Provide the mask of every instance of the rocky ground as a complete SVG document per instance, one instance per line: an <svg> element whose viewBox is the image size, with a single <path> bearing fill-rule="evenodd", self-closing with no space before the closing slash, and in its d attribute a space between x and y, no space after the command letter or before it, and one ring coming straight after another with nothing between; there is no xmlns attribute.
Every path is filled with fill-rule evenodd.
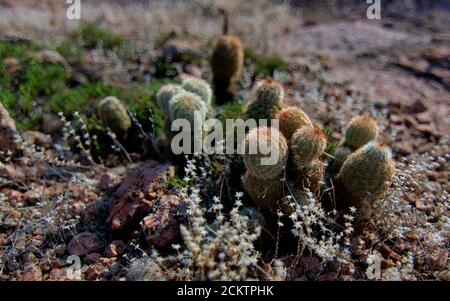
<svg viewBox="0 0 450 301"><path fill-rule="evenodd" d="M186 205L177 190L185 185L179 177L181 167L162 159L155 150L158 138L158 113L153 101L154 93L165 80L174 81L187 74L211 79L208 61L212 42L220 30L220 19L215 11L216 6L207 1L194 1L188 8L181 4L172 11L168 5L151 3L148 13L134 13L139 2L123 6L101 4L97 10L87 10L86 19L123 37L128 48L115 47L115 37L103 36L102 40L114 44L109 50L104 44L73 51L60 46L70 36L69 44L80 42L68 34L78 27L60 15L65 9L52 2L36 4L23 1L0 0L0 32L2 36L2 71L13 79L11 87L17 88L23 78L17 76L27 63L23 56L32 56L41 64L58 65L69 73L61 99L54 97L54 91L40 93L27 110L24 94L1 93L3 107L0 112L0 147L2 154L0 177L0 280L69 280L75 263L70 256L80 259L80 280L108 280L133 279L136 258L146 257L154 248L162 254L173 254L172 244L182 244L178 226L186 223ZM405 10L403 14L395 14L395 6L389 6L383 20L366 20L358 5L349 13L342 13L340 5L327 3L329 10L305 6L302 1L293 1L293 7L261 1L256 4L262 12L230 2L232 29L244 39L247 59L238 99L246 101L249 89L259 76L272 76L284 84L289 104L301 106L316 122L330 129L332 140L338 141L351 116L367 113L375 116L382 130L380 139L392 148L395 161L405 163L398 168L409 171L419 184L403 183L404 191L400 198L409 204L413 213L423 214L428 227L442 230L443 236L438 244L425 248L420 244L434 239L427 236L419 238L410 232L401 240L372 229L356 233L352 240L352 262L344 267L336 263L324 264L315 254L306 254L288 270L287 280L341 280L366 279L367 259L375 250L381 254L383 272L399 265L410 252L415 265L403 280L449 279L449 246L450 236L448 219L450 110L450 64L449 9L432 6L426 11ZM109 145L116 145L99 125L92 104L112 92L127 99L130 110L137 114L138 122L133 125L137 140L120 141L128 151L132 162L123 158L123 152L113 152ZM81 112L91 136L97 136L98 147L93 150L88 147L79 119L71 116L75 110ZM39 45L38 49L27 46L26 53L9 51L27 43ZM195 8L191 20L172 18ZM286 263L292 262L294 256L287 251L281 256ZM426 174L414 174L424 171L415 167L419 162L428 167ZM436 203L436 198L444 198L444 212ZM140 133L139 123L153 137ZM62 110L71 123L56 115ZM23 137L21 144L12 139L16 135ZM95 88L86 88L92 82L101 83ZM246 27L247 20L252 20L254 28ZM149 108L153 110L152 116L142 112ZM79 103L78 97L93 98ZM67 105L74 96L74 106ZM8 101L19 94L21 98ZM274 253L267 252L266 259Z"/></svg>

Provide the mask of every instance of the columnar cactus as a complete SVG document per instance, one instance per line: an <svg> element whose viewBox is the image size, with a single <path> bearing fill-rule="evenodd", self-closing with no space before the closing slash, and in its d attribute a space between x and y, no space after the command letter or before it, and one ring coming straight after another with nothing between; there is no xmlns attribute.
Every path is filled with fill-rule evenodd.
<svg viewBox="0 0 450 301"><path fill-rule="evenodd" d="M242 181L244 189L249 195L255 204L262 209L273 213L276 212L277 206L277 201L281 198L282 194L282 190L283 184L278 178L274 178L270 177L262 178L255 177L247 171L242 177Z"/></svg>
<svg viewBox="0 0 450 301"><path fill-rule="evenodd" d="M172 98L177 94L184 91L184 90L181 86L174 84L167 84L162 87L159 91L156 96L157 103L158 105L166 115L167 117L169 114L169 103Z"/></svg>
<svg viewBox="0 0 450 301"><path fill-rule="evenodd" d="M375 120L367 115L354 117L349 123L345 132L344 145L348 147L353 151L361 147L367 143L376 139L378 135L379 128Z"/></svg>
<svg viewBox="0 0 450 301"><path fill-rule="evenodd" d="M244 52L241 40L236 36L228 34L228 14L223 10L224 18L224 23L222 35L218 40L215 45L211 59L211 65L213 73L213 81L217 103L221 104L228 101L232 101L234 95L234 91L233 83L237 81L241 77L244 61Z"/></svg>
<svg viewBox="0 0 450 301"><path fill-rule="evenodd" d="M361 207L361 201L366 200L372 200L384 193L387 189L388 183L392 180L395 170L390 151L385 145L371 142L350 155L344 162L337 177L338 183L344 187L344 197L354 203L354 205Z"/></svg>
<svg viewBox="0 0 450 301"><path fill-rule="evenodd" d="M284 89L281 84L274 80L269 79L259 81L255 86L253 90L253 97L252 101L248 104L246 112L247 112L247 118L260 119L270 119L275 117L277 113L281 110L284 104Z"/></svg>
<svg viewBox="0 0 450 301"><path fill-rule="evenodd" d="M130 128L132 124L131 120L125 107L120 100L113 96L108 96L100 102L98 109L98 113L101 120L103 124L111 129L114 133L120 137L124 137Z"/></svg>
<svg viewBox="0 0 450 301"><path fill-rule="evenodd" d="M243 155L243 159L248 172L252 177L261 179L274 178L280 175L285 167L288 156L288 147L287 142L283 135L275 128L271 127L260 127L258 128L254 128L246 135L244 143L245 143L245 154ZM262 161L262 159L269 159L270 157L274 161L269 163ZM262 153L267 152L267 155ZM256 152L257 153L251 153L249 152Z"/></svg>
<svg viewBox="0 0 450 301"><path fill-rule="evenodd" d="M303 126L307 126L312 127L313 125L311 121L305 112L298 108L293 106L289 106L284 108L276 114L275 119L279 119L279 128L280 130L286 138L286 139L290 140L295 131Z"/></svg>
<svg viewBox="0 0 450 301"><path fill-rule="evenodd" d="M185 90L189 92L193 93L199 96L208 106L211 104L212 96L212 91L210 85L205 81L201 79L193 77L186 77L182 82L182 83L181 87Z"/></svg>
<svg viewBox="0 0 450 301"><path fill-rule="evenodd" d="M319 158L323 154L325 150L327 145L327 141L325 136L319 127L315 126L313 127L303 127L298 129L293 135L290 142L290 145L292 157L292 161L297 168L302 168L310 164L314 160Z"/></svg>

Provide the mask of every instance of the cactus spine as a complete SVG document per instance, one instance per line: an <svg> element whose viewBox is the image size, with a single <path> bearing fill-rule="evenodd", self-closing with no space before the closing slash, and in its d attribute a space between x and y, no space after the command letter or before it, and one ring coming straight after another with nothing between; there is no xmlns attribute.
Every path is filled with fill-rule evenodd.
<svg viewBox="0 0 450 301"><path fill-rule="evenodd" d="M101 120L103 124L111 129L114 133L120 137L124 137L132 124L131 120L125 107L120 100L113 96L108 96L100 102L98 109L98 113Z"/></svg>
<svg viewBox="0 0 450 301"><path fill-rule="evenodd" d="M377 138L379 129L377 124L374 119L367 115L355 117L350 121L347 128L345 132L344 145L354 151L359 148L371 141L375 140Z"/></svg>
<svg viewBox="0 0 450 301"><path fill-rule="evenodd" d="M284 108L276 114L275 119L279 119L279 126L280 130L286 138L286 139L290 140L295 131L300 128L306 126L312 127L313 125L307 114L297 107L290 106L285 108Z"/></svg>

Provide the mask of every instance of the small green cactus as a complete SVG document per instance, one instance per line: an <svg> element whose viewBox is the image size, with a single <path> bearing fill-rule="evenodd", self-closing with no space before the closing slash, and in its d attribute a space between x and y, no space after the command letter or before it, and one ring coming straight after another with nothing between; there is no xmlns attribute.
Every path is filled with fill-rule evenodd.
<svg viewBox="0 0 450 301"><path fill-rule="evenodd" d="M353 202L357 207L361 207L361 201L366 200L372 200L384 193L387 189L388 183L392 180L395 170L391 155L389 148L381 144L371 142L350 155L344 162L337 177L339 185L343 185L345 189L344 191L349 193L343 197Z"/></svg>
<svg viewBox="0 0 450 301"><path fill-rule="evenodd" d="M278 112L283 108L284 104L284 89L281 84L274 80L269 79L265 80L262 80L257 83L256 84L253 90L253 97L252 101L248 103L246 111L247 118L256 119L265 119L269 120L275 117Z"/></svg>
<svg viewBox="0 0 450 301"><path fill-rule="evenodd" d="M268 177L264 178L258 178L253 176L247 171L242 177L242 181L244 189L248 194L256 205L263 210L275 213L277 209L277 201L282 197L282 191L283 183L277 178Z"/></svg>
<svg viewBox="0 0 450 301"><path fill-rule="evenodd" d="M101 120L103 124L111 129L116 135L120 137L124 137L131 126L132 122L124 105L120 100L113 96L108 96L101 101L98 108L98 113Z"/></svg>
<svg viewBox="0 0 450 301"><path fill-rule="evenodd" d="M319 158L324 152L326 148L327 141L325 136L319 127L316 126L312 127L303 127L297 130L293 135L290 142L290 145L292 157L292 161L295 166L300 169L310 164L314 160Z"/></svg>
<svg viewBox="0 0 450 301"><path fill-rule="evenodd" d="M172 98L177 94L184 91L184 90L180 85L172 84L168 84L161 87L156 96L156 100L158 105L166 115L167 117L169 114L169 103Z"/></svg>
<svg viewBox="0 0 450 301"><path fill-rule="evenodd" d="M189 121L192 128L194 124L194 112L200 112L201 123L205 120L208 113L208 107L205 102L203 102L199 96L193 93L189 92L182 92L177 94L173 97L169 103L169 116L171 121L178 119L185 119Z"/></svg>
<svg viewBox="0 0 450 301"><path fill-rule="evenodd" d="M286 138L286 139L290 140L295 131L303 126L307 126L312 127L313 125L307 114L297 107L290 106L282 109L276 114L275 119L279 119L279 128L280 130Z"/></svg>
<svg viewBox="0 0 450 301"><path fill-rule="evenodd" d="M246 135L244 143L245 143L245 153L243 156L243 160L247 169L247 170L252 177L263 179L268 178L274 178L281 175L285 167L288 156L288 147L287 142L283 135L275 128L271 127L257 127L259 128L254 128ZM274 160L273 164L268 164L260 160L265 159L271 158ZM261 154L262 148L267 148L268 154ZM250 154L252 148L257 154Z"/></svg>
<svg viewBox="0 0 450 301"><path fill-rule="evenodd" d="M207 82L202 79L197 78L193 77L186 77L182 82L182 83L181 87L185 90L189 92L193 93L199 96L208 106L211 104L212 96L212 91L210 86Z"/></svg>
<svg viewBox="0 0 450 301"><path fill-rule="evenodd" d="M374 119L367 115L354 117L349 123L345 132L344 145L348 147L353 151L361 147L369 142L374 140L377 138L379 129L377 124Z"/></svg>
<svg viewBox="0 0 450 301"><path fill-rule="evenodd" d="M283 104L284 100L284 88L280 83L275 80L271 79L264 79L257 82L255 86L253 91L256 102L270 106L279 105Z"/></svg>

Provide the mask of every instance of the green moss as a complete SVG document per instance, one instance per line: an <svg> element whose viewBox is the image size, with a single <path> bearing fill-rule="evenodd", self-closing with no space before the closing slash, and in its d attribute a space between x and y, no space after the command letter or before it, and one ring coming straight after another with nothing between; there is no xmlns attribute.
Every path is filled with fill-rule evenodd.
<svg viewBox="0 0 450 301"><path fill-rule="evenodd" d="M179 188L183 188L187 186L187 183L183 180L177 176L174 177L168 180L167 185L168 185L168 189Z"/></svg>
<svg viewBox="0 0 450 301"><path fill-rule="evenodd" d="M245 57L247 61L248 61L250 65L254 64L255 75L266 76L273 76L275 71L286 71L289 65L282 58L278 56L264 57L257 54L251 49L247 48L244 52L245 52Z"/></svg>
<svg viewBox="0 0 450 301"><path fill-rule="evenodd" d="M323 129L323 132L327 140L327 146L325 150L325 153L329 154L333 154L338 146L339 144L339 142L335 140L332 136L332 130L329 128L327 127Z"/></svg>
<svg viewBox="0 0 450 301"><path fill-rule="evenodd" d="M83 48L88 49L92 49L102 47L105 49L111 49L119 47L123 45L124 41L123 37L117 34L108 31L97 26L93 24L87 23L83 23L69 35L74 42L78 42Z"/></svg>

